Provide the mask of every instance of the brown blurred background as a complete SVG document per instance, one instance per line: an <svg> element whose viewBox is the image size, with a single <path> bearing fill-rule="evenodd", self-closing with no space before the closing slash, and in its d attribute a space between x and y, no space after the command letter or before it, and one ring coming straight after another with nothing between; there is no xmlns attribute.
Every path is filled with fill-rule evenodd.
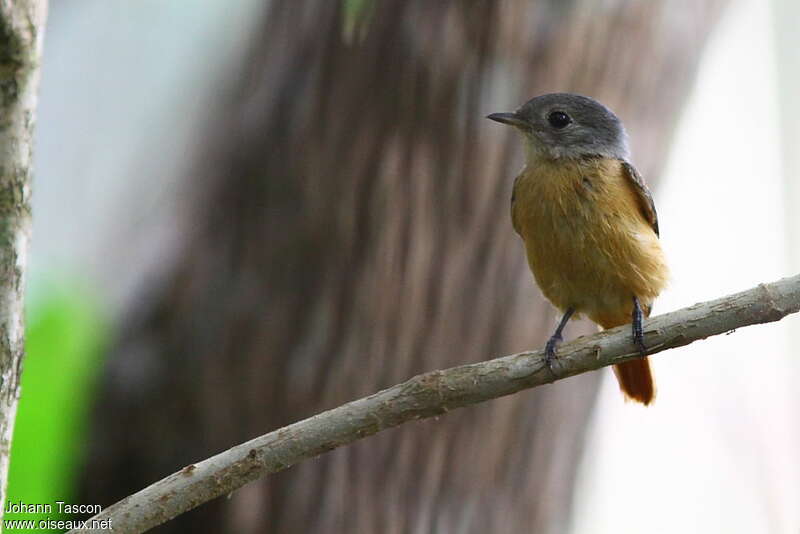
<svg viewBox="0 0 800 534"><path fill-rule="evenodd" d="M570 91L593 95L616 110L629 126L641 170L654 183L706 37L721 2L456 2L398 1L353 2L276 0L264 11L238 63L216 69L226 89L204 127L200 147L183 183L176 221L180 244L142 280L123 311L93 416L91 445L82 501L110 503L181 466L249 438L423 372L538 346L552 328L553 314L533 286L508 218L510 183L520 164L517 140L482 119L488 112L509 109L542 92ZM161 527L164 532L562 532L568 523L573 482L599 373L395 430L256 483Z"/></svg>

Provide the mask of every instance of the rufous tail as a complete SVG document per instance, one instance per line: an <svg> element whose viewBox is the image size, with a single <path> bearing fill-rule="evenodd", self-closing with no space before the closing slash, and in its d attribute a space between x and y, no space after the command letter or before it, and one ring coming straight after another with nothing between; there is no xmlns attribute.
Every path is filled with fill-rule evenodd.
<svg viewBox="0 0 800 534"><path fill-rule="evenodd" d="M655 394L655 387L647 356L620 364L614 365L614 371L619 383L620 389L627 398L644 405L648 405L654 400Z"/></svg>

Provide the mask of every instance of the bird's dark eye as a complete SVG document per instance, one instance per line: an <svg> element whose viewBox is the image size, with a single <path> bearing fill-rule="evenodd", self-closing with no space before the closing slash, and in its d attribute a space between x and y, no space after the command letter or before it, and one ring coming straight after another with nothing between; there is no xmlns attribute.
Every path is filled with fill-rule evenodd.
<svg viewBox="0 0 800 534"><path fill-rule="evenodd" d="M565 127L570 124L572 120L569 115L562 111L553 111L547 115L547 119L551 126L557 129L561 129Z"/></svg>

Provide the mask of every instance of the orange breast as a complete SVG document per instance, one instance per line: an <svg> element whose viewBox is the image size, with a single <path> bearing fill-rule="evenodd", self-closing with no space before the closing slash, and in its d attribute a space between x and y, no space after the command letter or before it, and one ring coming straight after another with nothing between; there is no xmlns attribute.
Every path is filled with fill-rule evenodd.
<svg viewBox="0 0 800 534"><path fill-rule="evenodd" d="M524 240L529 264L537 283L546 297L562 311L571 306L605 328L630 322L633 295L647 308L665 286L669 275L664 256L657 236L640 211L636 195L627 180L619 161L612 159L593 158L579 161L563 160L547 162L528 168L518 178L515 184L512 212L515 227Z"/></svg>

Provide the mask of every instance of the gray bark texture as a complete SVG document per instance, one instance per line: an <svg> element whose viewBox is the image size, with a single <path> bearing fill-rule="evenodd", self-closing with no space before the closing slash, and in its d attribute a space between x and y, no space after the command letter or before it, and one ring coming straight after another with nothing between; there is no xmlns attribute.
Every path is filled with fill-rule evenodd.
<svg viewBox="0 0 800 534"><path fill-rule="evenodd" d="M115 533L138 534L212 499L228 494L261 476L282 471L298 463L406 422L443 415L454 409L482 402L639 357L639 351L633 342L630 326L626 325L588 337L584 337L561 347L558 360L548 366L543 350L522 353L448 369L429 372L364 398L346 404L246 442L196 464L192 464L104 510L92 519L99 524L113 524ZM656 317L646 322L643 328L649 355L746 326L777 321L800 310L800 274L776 282ZM70 533L103 533L102 528L85 528Z"/></svg>
<svg viewBox="0 0 800 534"><path fill-rule="evenodd" d="M264 433L424 373L540 346L554 327L554 313L536 289L508 215L512 181L521 164L520 141L483 118L490 112L510 110L540 92L571 91L592 95L619 113L631 133L637 168L653 183L720 1L476 1L378 0L358 3L323 0L273 0L224 101L209 122L194 171L187 178L183 247L146 279L111 353L96 414L82 501L108 505L186 465ZM569 520L573 483L600 374L585 374L555 388L542 388L429 421L394 429L254 483L165 524L160 532L324 533L564 532ZM593 325L569 326L568 336L595 331Z"/></svg>
<svg viewBox="0 0 800 534"><path fill-rule="evenodd" d="M31 189L33 133L41 52L47 6L46 0L0 0L0 520L5 508L6 490L11 444L20 389L19 385L24 353L24 305L25 273L31 221L30 197Z"/></svg>

